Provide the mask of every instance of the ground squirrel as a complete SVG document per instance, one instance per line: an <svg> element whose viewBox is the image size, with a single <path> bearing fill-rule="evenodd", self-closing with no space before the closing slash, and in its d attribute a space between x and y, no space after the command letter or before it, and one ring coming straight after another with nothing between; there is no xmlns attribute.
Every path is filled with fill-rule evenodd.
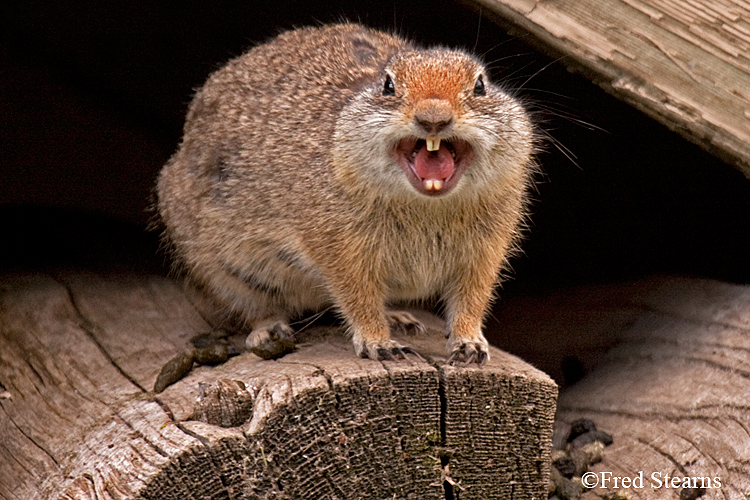
<svg viewBox="0 0 750 500"><path fill-rule="evenodd" d="M230 61L211 76L190 104L181 145L159 175L158 209L176 258L219 316L238 318L252 329L246 342L249 348L263 357L276 357L293 345L289 319L306 311L334 306L348 325L357 355L374 359L397 358L415 352L391 339L390 326L415 322L413 316L389 309L391 303L429 298L441 298L445 310L450 359L483 364L489 356L481 325L502 266L518 235L533 163L535 134L527 112L519 100L488 80L485 67L468 53L442 48L423 50L402 39L355 24L339 24L290 30Z"/></svg>

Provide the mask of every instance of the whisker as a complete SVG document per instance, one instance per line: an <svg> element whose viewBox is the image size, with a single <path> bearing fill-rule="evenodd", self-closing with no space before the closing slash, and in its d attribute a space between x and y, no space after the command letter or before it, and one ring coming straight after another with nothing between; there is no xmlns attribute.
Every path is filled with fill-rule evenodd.
<svg viewBox="0 0 750 500"><path fill-rule="evenodd" d="M577 156L570 149L565 146L558 140L548 132L542 129L540 132L546 140L547 142L551 144L561 153L572 163L580 170L583 170L581 166L577 163Z"/></svg>
<svg viewBox="0 0 750 500"><path fill-rule="evenodd" d="M519 89L523 89L527 83L551 66L559 62L568 56L562 56L552 61L551 61L528 78L519 88Z"/></svg>
<svg viewBox="0 0 750 500"><path fill-rule="evenodd" d="M472 53L476 52L477 47L479 42L480 30L481 26L482 14L482 6L480 6L479 9L479 13L477 27L477 31L476 36L475 43L472 50Z"/></svg>
<svg viewBox="0 0 750 500"><path fill-rule="evenodd" d="M294 322L290 324L290 326L299 324L307 320L307 323L295 331L298 333L303 331L309 327L316 321L326 313L331 310L335 306L328 306L328 307L316 313L310 317L304 318Z"/></svg>

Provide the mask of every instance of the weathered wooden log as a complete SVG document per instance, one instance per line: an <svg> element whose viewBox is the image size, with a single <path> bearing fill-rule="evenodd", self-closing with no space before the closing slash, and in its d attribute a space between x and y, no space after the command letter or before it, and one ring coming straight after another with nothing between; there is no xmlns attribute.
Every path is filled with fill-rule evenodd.
<svg viewBox="0 0 750 500"><path fill-rule="evenodd" d="M637 313L630 324L616 334L622 343L604 357L595 371L576 385L561 392L555 441L564 438L567 424L582 417L590 419L614 437L614 443L605 449L602 461L591 468L590 486L597 486L581 496L585 500L604 498L625 498L651 500L695 498L741 500L750 499L750 287L696 279L674 278L649 280L626 287L630 305Z"/></svg>
<svg viewBox="0 0 750 500"><path fill-rule="evenodd" d="M380 362L357 358L338 328L316 327L305 330L298 350L276 361L265 361L246 353L216 367L200 366L158 395L150 391L163 364L186 347L192 337L210 330L175 283L158 276L103 276L78 272L67 274L12 275L0 280L0 499L182 499L215 498L322 499L459 498L545 499L556 392L553 380L516 358L493 348L491 361L483 368L447 366L444 361L444 342L437 319L427 316L428 333L403 339L426 359Z"/></svg>
<svg viewBox="0 0 750 500"><path fill-rule="evenodd" d="M531 36L527 38L556 57L563 56L562 62L585 75L610 93L639 109L709 152L732 164L750 178L750 92L750 32L747 28L750 6L745 0L589 0L563 1L519 0L469 0L495 16L498 21Z"/></svg>

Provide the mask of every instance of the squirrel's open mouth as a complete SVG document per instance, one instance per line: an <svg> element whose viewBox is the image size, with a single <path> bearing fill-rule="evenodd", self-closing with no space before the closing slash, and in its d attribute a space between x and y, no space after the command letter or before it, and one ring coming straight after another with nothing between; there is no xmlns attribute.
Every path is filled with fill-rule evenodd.
<svg viewBox="0 0 750 500"><path fill-rule="evenodd" d="M466 168L474 156L474 150L468 142L461 140L444 140L436 137L423 139L413 138L401 139L393 149L398 163L411 183L420 193L430 196L444 195L453 189Z"/></svg>

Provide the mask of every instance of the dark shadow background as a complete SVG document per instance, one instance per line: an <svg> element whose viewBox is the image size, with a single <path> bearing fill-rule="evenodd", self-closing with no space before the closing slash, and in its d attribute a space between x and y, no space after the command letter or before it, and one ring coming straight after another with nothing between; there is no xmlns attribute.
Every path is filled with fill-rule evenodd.
<svg viewBox="0 0 750 500"><path fill-rule="evenodd" d="M24 269L41 270L54 265L82 265L95 269L166 272L165 257L157 253L158 235L145 231L150 215L147 210L156 175L178 144L182 123L192 93L221 63L285 28L346 18L401 33L425 44L442 44L473 49L492 65L494 79L517 89L533 103L541 127L576 157L573 163L549 141L540 158L543 168L534 197L531 231L503 289L503 301L582 284L620 282L654 274L683 274L750 284L750 182L743 175L603 91L527 45L523 35L512 36L467 6L445 1L378 2L374 1L282 2L277 1L149 2L138 0L56 2L29 0L3 3L0 10L0 221L3 227L0 260L1 270Z"/></svg>

